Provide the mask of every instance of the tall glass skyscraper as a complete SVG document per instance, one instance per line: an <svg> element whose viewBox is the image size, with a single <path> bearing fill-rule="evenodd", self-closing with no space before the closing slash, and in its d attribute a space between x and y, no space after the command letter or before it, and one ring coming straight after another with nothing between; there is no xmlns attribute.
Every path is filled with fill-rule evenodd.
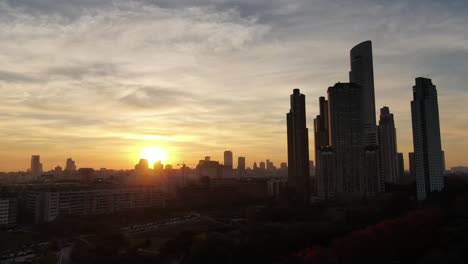
<svg viewBox="0 0 468 264"><path fill-rule="evenodd" d="M438 103L436 86L432 84L431 79L423 78L416 78L416 84L413 88L413 100L411 104L413 135L414 153L414 165L417 189L417 196L418 200L424 200L430 192L442 190L444 185L443 180L443 176L444 164L441 143Z"/></svg>
<svg viewBox="0 0 468 264"><path fill-rule="evenodd" d="M355 84L361 87L361 106L362 104L361 112L363 135L363 142L364 146L377 145L377 135L375 111L375 96L373 64L372 45L372 41L365 41L352 48L350 54L351 66L351 70L349 74L350 82Z"/></svg>

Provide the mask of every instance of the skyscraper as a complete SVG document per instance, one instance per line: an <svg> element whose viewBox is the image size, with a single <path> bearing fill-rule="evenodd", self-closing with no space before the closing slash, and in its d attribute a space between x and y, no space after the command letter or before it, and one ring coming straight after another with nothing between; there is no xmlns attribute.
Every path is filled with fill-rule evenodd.
<svg viewBox="0 0 468 264"><path fill-rule="evenodd" d="M398 175L397 166L397 146L396 131L393 114L390 111L388 107L383 107L380 111L380 117L378 129L379 150L380 156L380 172L382 179L386 182L390 183L397 184L399 179Z"/></svg>
<svg viewBox="0 0 468 264"><path fill-rule="evenodd" d="M364 146L372 145L376 145L377 141L375 110L375 102L374 79L373 66L372 43L371 41L365 41L352 48L350 52L351 70L349 74L350 82L355 84L361 87L361 114L363 134L363 142Z"/></svg>
<svg viewBox="0 0 468 264"><path fill-rule="evenodd" d="M330 136L330 143L336 153L337 159L338 178L336 182L336 192L357 193L364 193L366 190L366 184L361 167L364 149L363 148L361 105L361 87L351 83L338 83L328 89L329 122Z"/></svg>
<svg viewBox="0 0 468 264"><path fill-rule="evenodd" d="M75 161L70 158L69 157L66 161L65 171L69 172L73 172L76 171L76 166Z"/></svg>
<svg viewBox="0 0 468 264"><path fill-rule="evenodd" d="M319 113L314 120L314 129L315 151L316 166L317 192L321 199L328 199L334 197L335 185L336 170L334 166L336 166L336 154L330 146L329 137L329 116L328 101L323 97L319 97ZM332 168L328 168L327 166L333 166Z"/></svg>
<svg viewBox="0 0 468 264"><path fill-rule="evenodd" d="M230 150L224 152L224 166L228 167L232 169L233 167L233 155L232 151L228 151Z"/></svg>
<svg viewBox="0 0 468 264"><path fill-rule="evenodd" d="M416 83L413 89L413 101L411 101L412 122L413 132L414 156L415 171L417 191L417 196L418 200L425 200L430 192L442 190L444 185L443 180L443 157L441 145L441 140L439 118L438 102L436 86L432 84L431 79L423 78L416 78Z"/></svg>
<svg viewBox="0 0 468 264"><path fill-rule="evenodd" d="M32 155L31 160L31 167L30 165L31 175L33 177L37 177L41 175L43 171L42 163L40 161L40 156L38 155Z"/></svg>
<svg viewBox="0 0 468 264"><path fill-rule="evenodd" d="M237 168L239 172L241 171L245 171L246 168L245 157L238 157L238 161Z"/></svg>
<svg viewBox="0 0 468 264"><path fill-rule="evenodd" d="M291 192L291 197L295 200L304 203L308 203L310 195L309 172L309 168L308 129L306 125L306 112L305 95L301 94L299 89L294 89L290 97L291 106L290 111L287 115L287 132L288 154L288 187Z"/></svg>

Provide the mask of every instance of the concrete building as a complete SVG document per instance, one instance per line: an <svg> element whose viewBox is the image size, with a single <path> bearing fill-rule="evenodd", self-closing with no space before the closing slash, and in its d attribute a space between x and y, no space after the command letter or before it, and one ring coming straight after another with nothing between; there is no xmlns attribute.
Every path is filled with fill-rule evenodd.
<svg viewBox="0 0 468 264"><path fill-rule="evenodd" d="M160 189L153 187L135 187L137 188L99 189L69 188L51 189L32 191L26 193L26 210L31 218L36 223L51 222L59 216L72 215L88 215L107 214L130 209L156 207L161 208L165 206L165 195Z"/></svg>
<svg viewBox="0 0 468 264"><path fill-rule="evenodd" d="M262 161L259 163L259 167L261 171L265 171L266 169L266 163Z"/></svg>
<svg viewBox="0 0 468 264"><path fill-rule="evenodd" d="M413 99L411 103L414 152L414 160L417 191L417 196L418 200L425 200L430 192L441 191L444 186L443 174L444 170L444 164L441 143L439 116L438 102L436 86L432 84L430 79L420 77L416 79L416 83L413 89Z"/></svg>
<svg viewBox="0 0 468 264"><path fill-rule="evenodd" d="M299 89L294 89L290 97L290 102L291 106L290 111L287 115L287 135L288 157L288 189L290 190L292 199L301 203L309 203L310 195L309 157L309 152L308 129L306 123L306 108L305 95L301 94Z"/></svg>
<svg viewBox="0 0 468 264"><path fill-rule="evenodd" d="M373 196L379 193L384 191L384 182L380 174L380 167L379 150L377 145L372 146L367 146L364 151L363 162L366 165L361 167L363 171L361 174L366 184L365 187L365 193L369 196Z"/></svg>

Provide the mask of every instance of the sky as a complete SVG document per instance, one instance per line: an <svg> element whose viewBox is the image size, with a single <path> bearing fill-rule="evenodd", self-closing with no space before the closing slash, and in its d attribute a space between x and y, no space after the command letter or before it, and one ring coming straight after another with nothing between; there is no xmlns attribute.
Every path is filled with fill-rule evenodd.
<svg viewBox="0 0 468 264"><path fill-rule="evenodd" d="M447 166L468 165L468 116L466 105L468 101L468 1L300 0L134 0L1 0L0 5L0 171L26 170L30 166L30 155L39 154L45 170L65 163L66 158L72 157L79 167L129 169L138 161L142 148L159 145L168 151L171 163L193 166L206 155L222 162L223 150L233 150L236 165L237 156L246 156L248 166L268 158L277 164L286 160L286 114L289 110L289 96L294 88L299 88L306 96L310 146L313 150L313 120L318 111L318 97L326 95L327 88L340 81L347 82L349 71L349 49L366 39L373 42L376 103L376 113L383 106L389 106L395 117L399 151L406 154L412 150L412 137L410 104L415 77L429 77L438 89L442 139Z"/></svg>

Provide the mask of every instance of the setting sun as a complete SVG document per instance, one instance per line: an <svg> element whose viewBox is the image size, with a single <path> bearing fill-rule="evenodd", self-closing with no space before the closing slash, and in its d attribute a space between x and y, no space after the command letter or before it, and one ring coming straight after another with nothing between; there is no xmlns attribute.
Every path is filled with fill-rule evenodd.
<svg viewBox="0 0 468 264"><path fill-rule="evenodd" d="M160 161L164 164L168 159L168 155L166 149L163 148L158 146L150 146L152 147L147 147L143 148L141 154L140 153L140 158L148 160L150 167L153 167L154 163L159 160Z"/></svg>

